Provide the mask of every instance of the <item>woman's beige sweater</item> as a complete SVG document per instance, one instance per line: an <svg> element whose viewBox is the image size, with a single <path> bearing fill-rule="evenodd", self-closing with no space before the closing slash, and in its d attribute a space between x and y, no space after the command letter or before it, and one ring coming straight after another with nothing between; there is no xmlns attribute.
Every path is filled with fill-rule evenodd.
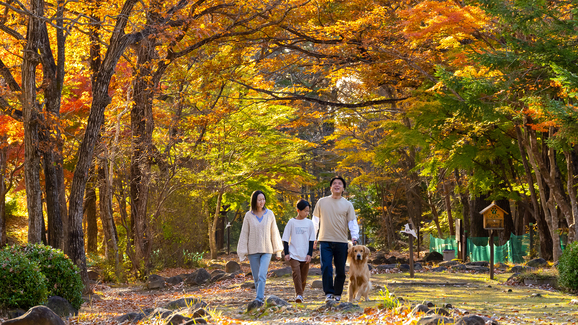
<svg viewBox="0 0 578 325"><path fill-rule="evenodd" d="M242 262L248 254L264 253L277 254L277 257L281 257L281 253L283 249L283 245L279 231L276 223L274 214L271 210L267 210L263 216L263 218L260 223L258 219L250 210L246 213L244 218L240 236L238 243L237 250L238 257Z"/></svg>

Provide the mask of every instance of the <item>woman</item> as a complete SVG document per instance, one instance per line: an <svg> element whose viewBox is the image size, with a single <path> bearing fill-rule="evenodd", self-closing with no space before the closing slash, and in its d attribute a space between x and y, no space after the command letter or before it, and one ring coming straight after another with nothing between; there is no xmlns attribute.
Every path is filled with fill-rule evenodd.
<svg viewBox="0 0 578 325"><path fill-rule="evenodd" d="M257 190L252 193L251 198L251 208L245 215L237 248L237 253L241 262L248 256L253 277L256 289L256 299L247 307L248 311L261 306L264 304L264 295L267 272L272 254L276 254L279 260L283 246L278 228L272 211L265 208L266 196L262 191Z"/></svg>

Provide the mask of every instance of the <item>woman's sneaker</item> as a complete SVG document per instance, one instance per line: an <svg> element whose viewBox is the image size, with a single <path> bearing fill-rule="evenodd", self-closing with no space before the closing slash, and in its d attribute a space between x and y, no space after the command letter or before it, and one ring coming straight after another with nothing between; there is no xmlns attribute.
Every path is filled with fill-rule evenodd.
<svg viewBox="0 0 578 325"><path fill-rule="evenodd" d="M302 303L303 301L303 297L301 295L297 295L295 299L295 302L298 303Z"/></svg>

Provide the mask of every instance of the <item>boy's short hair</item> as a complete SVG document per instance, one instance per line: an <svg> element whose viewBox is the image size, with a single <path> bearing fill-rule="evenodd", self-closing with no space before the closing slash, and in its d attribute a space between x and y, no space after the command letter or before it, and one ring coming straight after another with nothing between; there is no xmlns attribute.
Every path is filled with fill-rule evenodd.
<svg viewBox="0 0 578 325"><path fill-rule="evenodd" d="M330 187L331 187L333 182L336 180L341 180L341 181L343 184L344 189L345 189L347 185L345 180L340 176L337 176L333 177L330 181Z"/></svg>
<svg viewBox="0 0 578 325"><path fill-rule="evenodd" d="M303 210L307 207L311 207L310 203L308 201L304 200L300 200L297 204L296 206L298 210L302 211Z"/></svg>

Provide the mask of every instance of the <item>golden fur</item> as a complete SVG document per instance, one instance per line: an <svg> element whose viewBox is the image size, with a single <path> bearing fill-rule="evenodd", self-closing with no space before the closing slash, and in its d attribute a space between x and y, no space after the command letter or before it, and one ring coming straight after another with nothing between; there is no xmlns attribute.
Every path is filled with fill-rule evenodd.
<svg viewBox="0 0 578 325"><path fill-rule="evenodd" d="M370 250L366 246L360 245L352 246L348 249L349 275L349 289L348 287L349 302L353 302L354 300L358 300L362 297L364 297L365 301L369 301L368 294L371 289L370 274L369 268L367 262L370 255Z"/></svg>

